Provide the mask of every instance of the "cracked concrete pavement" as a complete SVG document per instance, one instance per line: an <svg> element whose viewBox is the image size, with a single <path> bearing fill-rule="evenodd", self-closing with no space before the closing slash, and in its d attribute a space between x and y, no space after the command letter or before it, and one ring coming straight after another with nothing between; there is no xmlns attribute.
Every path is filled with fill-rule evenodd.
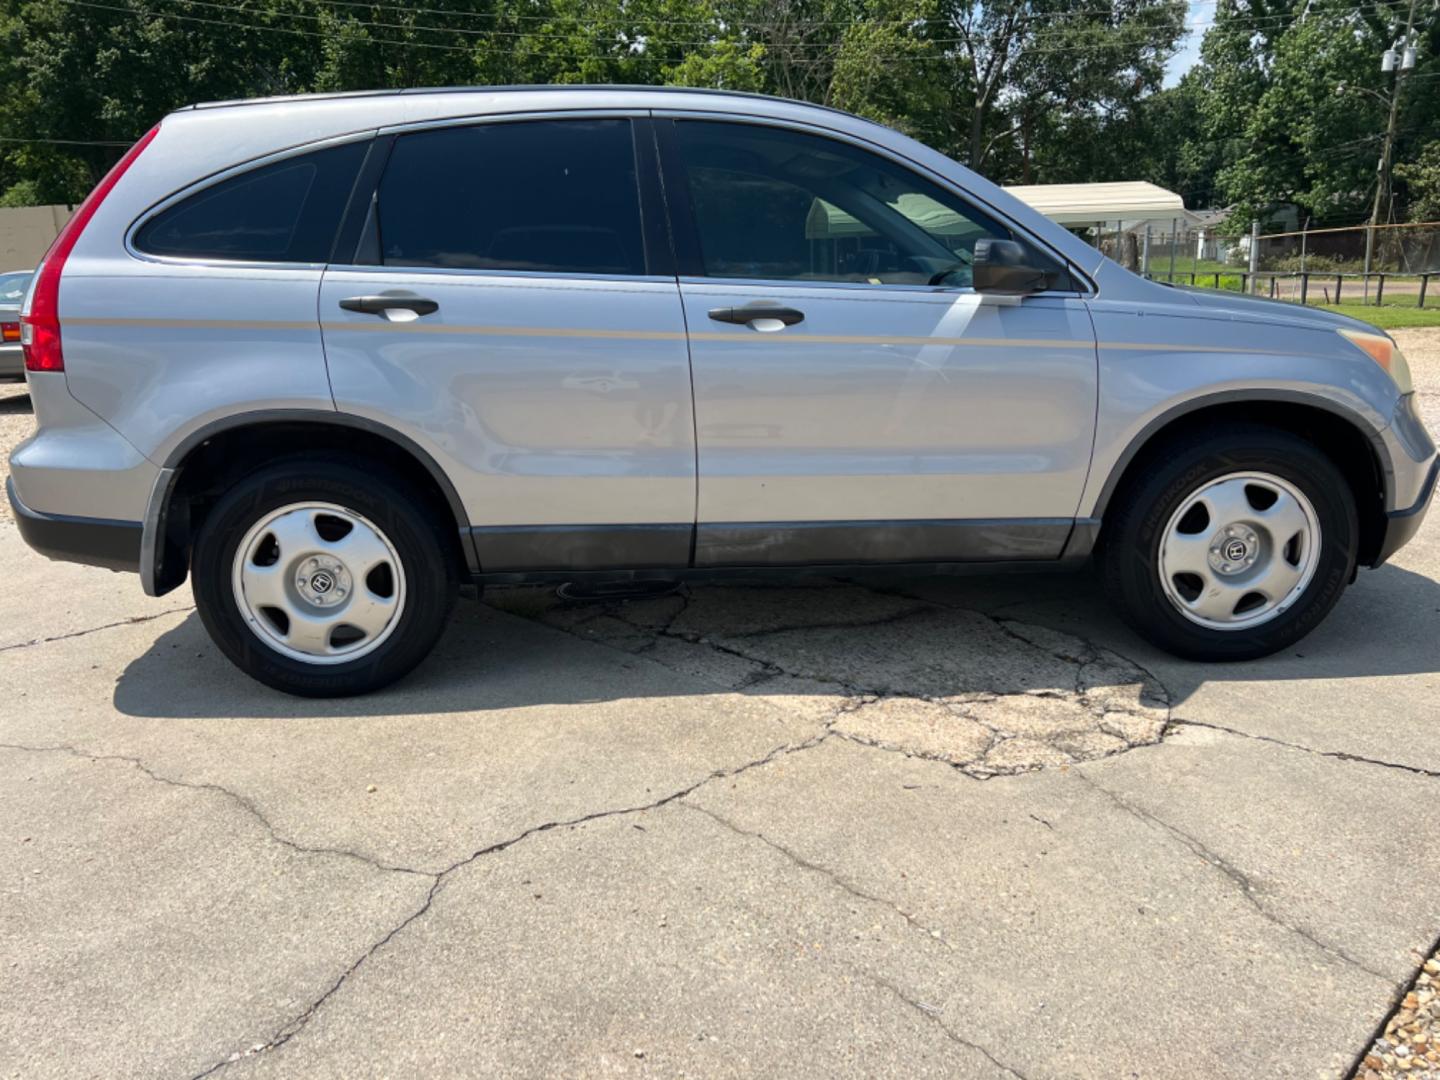
<svg viewBox="0 0 1440 1080"><path fill-rule="evenodd" d="M690 1075L1049 1077L1348 1076L1440 935L1440 881L1430 814L1440 783L1439 525L1432 521L1392 567L1362 574L1329 621L1292 653L1252 664L1207 668L1158 654L1116 623L1090 577L864 580L708 587L632 602L573 603L540 589L507 590L462 606L435 656L399 688L345 703L284 699L235 673L206 640L185 591L148 601L132 577L44 562L0 520L0 852L0 1076ZM1440 348L1410 350L1432 428L1440 431ZM0 399L0 435L24 429L14 391Z"/></svg>

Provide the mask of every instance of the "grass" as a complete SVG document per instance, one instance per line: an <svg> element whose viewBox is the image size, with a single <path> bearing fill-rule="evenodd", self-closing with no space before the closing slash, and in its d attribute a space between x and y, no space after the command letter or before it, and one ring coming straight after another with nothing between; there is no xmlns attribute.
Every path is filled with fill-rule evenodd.
<svg viewBox="0 0 1440 1080"><path fill-rule="evenodd" d="M1241 291L1242 279L1238 271L1226 270L1221 272L1217 282L1214 271L1199 271L1193 284L1195 288L1213 289L1217 288L1229 291ZM1188 271L1177 270L1173 279L1174 284L1187 286L1191 285ZM1162 269L1158 273L1152 268L1151 279L1164 283L1172 280L1168 274L1168 270Z"/></svg>
<svg viewBox="0 0 1440 1080"><path fill-rule="evenodd" d="M1411 304L1381 306L1345 303L1338 305L1313 305L1362 320L1383 329L1426 327L1440 327L1440 307L1420 309Z"/></svg>
<svg viewBox="0 0 1440 1080"><path fill-rule="evenodd" d="M1310 294L1312 301L1310 305L1354 317L1383 329L1440 327L1440 290L1434 290L1427 298L1431 306L1421 309L1417 307L1415 296L1404 296L1400 301L1379 306L1362 303L1325 304L1313 303L1313 299L1324 294L1312 282ZM1238 292L1242 289L1242 279L1237 272L1231 270L1220 274L1219 289ZM1207 276L1203 271L1197 276L1196 287L1216 288L1213 269ZM1268 297L1268 279L1262 277L1260 291L1254 295ZM1188 284L1188 266L1182 279L1177 260L1176 283ZM1290 302L1297 302L1297 296L1282 294L1276 298ZM1163 270L1156 276L1152 265L1152 277L1161 281L1166 280ZM1358 283L1352 286L1357 289L1361 287Z"/></svg>
<svg viewBox="0 0 1440 1080"><path fill-rule="evenodd" d="M1196 259L1192 256L1177 256L1173 264L1177 280L1183 274L1188 282L1188 274L1192 271L1202 274L1212 274L1217 271L1227 274L1238 274L1239 270L1233 265L1213 260ZM1165 276L1170 272L1170 261L1169 256L1152 252L1150 266L1152 275Z"/></svg>

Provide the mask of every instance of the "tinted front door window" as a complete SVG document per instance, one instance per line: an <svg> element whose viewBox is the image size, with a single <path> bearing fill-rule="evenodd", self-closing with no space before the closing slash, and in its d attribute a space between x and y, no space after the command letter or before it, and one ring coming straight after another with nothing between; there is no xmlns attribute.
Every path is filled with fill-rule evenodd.
<svg viewBox="0 0 1440 1080"><path fill-rule="evenodd" d="M704 121L682 121L675 124L707 277L782 280L968 286L975 242L982 237L1013 239L1010 229L939 186L885 158L840 141L772 127Z"/></svg>
<svg viewBox="0 0 1440 1080"><path fill-rule="evenodd" d="M496 123L434 130L398 138L379 189L379 249L383 263L392 266L637 275L645 273L633 140L629 120L609 119Z"/></svg>

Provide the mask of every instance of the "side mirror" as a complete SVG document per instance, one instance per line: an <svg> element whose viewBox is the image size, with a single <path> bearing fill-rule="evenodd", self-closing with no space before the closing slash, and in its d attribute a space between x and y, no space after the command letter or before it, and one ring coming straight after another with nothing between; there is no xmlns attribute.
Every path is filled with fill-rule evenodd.
<svg viewBox="0 0 1440 1080"><path fill-rule="evenodd" d="M1020 295L1044 290L1048 275L1046 270L1030 264L1031 256L1027 248L1016 241L982 237L975 244L972 263L973 285L974 291L1010 295Z"/></svg>

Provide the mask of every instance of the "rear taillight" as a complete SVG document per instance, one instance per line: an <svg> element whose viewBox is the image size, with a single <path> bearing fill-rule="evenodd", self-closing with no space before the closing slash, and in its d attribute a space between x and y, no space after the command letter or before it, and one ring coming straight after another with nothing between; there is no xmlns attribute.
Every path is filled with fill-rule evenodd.
<svg viewBox="0 0 1440 1080"><path fill-rule="evenodd" d="M7 343L11 343L19 341L21 336L20 325L18 322L0 322L0 342Z"/></svg>
<svg viewBox="0 0 1440 1080"><path fill-rule="evenodd" d="M136 142L88 195L60 231L47 252L37 272L27 309L21 316L20 338L23 348L26 369L32 371L64 371L64 365L58 311L59 284L66 261L83 231L109 193L158 132L158 125ZM5 340L10 340L6 329Z"/></svg>

